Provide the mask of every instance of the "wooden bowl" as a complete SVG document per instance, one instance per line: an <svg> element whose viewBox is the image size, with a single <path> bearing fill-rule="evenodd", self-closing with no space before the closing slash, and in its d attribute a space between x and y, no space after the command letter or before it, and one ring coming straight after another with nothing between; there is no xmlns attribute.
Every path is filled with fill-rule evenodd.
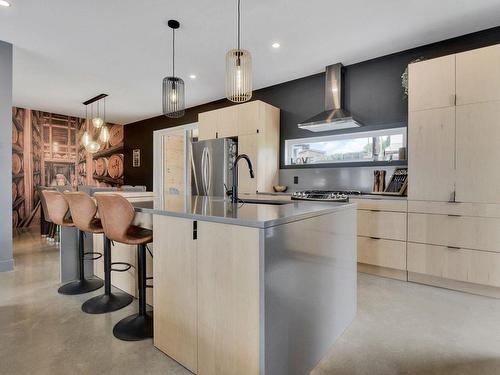
<svg viewBox="0 0 500 375"><path fill-rule="evenodd" d="M283 185L274 185L273 188L275 192L284 192L286 191L288 187Z"/></svg>

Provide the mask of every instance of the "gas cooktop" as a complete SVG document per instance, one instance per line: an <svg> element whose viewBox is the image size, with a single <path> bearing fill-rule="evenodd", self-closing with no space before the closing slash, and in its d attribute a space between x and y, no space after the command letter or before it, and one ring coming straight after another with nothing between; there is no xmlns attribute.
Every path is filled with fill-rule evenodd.
<svg viewBox="0 0 500 375"><path fill-rule="evenodd" d="M357 195L361 195L361 192L356 190L307 190L305 191L294 192L291 199L296 200L320 201L335 202L349 202L349 196Z"/></svg>

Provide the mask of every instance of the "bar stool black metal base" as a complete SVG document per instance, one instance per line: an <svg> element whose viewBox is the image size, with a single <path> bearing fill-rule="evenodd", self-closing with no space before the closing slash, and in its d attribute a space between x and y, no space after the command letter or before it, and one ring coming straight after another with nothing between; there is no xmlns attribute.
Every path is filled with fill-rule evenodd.
<svg viewBox="0 0 500 375"><path fill-rule="evenodd" d="M82 294L94 291L102 287L103 285L103 280L96 278L87 278L89 279L77 280L69 283L62 286L58 289L58 293L65 295L75 295Z"/></svg>
<svg viewBox="0 0 500 375"><path fill-rule="evenodd" d="M132 315L125 318L120 321L114 326L113 331L114 336L119 339L127 341L137 341L152 338L153 336L153 313L148 311L145 315L136 314Z"/></svg>
<svg viewBox="0 0 500 375"><path fill-rule="evenodd" d="M133 301L133 297L128 294L122 292L113 293L100 295L92 298L88 300L82 305L82 309L85 313L94 314L99 314L111 312L118 310L128 305Z"/></svg>

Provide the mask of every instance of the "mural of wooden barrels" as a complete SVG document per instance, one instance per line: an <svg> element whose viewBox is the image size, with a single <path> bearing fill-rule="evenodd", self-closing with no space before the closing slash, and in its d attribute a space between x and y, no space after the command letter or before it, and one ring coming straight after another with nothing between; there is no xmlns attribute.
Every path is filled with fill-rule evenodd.
<svg viewBox="0 0 500 375"><path fill-rule="evenodd" d="M16 200L17 196L17 185L14 181L12 184L12 202L14 202Z"/></svg>
<svg viewBox="0 0 500 375"><path fill-rule="evenodd" d="M105 176L107 172L108 168L108 159L104 157L100 157L102 158L98 158L95 162L95 171L96 175L101 176Z"/></svg>
<svg viewBox="0 0 500 375"><path fill-rule="evenodd" d="M13 228L16 228L18 224L19 220L18 213L16 210L13 210L12 213L12 222Z"/></svg>
<svg viewBox="0 0 500 375"><path fill-rule="evenodd" d="M123 125L113 125L110 130L110 135L109 144L113 147L120 145L123 141L124 134L123 129Z"/></svg>
<svg viewBox="0 0 500 375"><path fill-rule="evenodd" d="M123 155L119 154L115 154L110 157L108 163L108 173L111 178L118 178L122 177L123 173Z"/></svg>
<svg viewBox="0 0 500 375"><path fill-rule="evenodd" d="M19 174L22 170L22 160L20 156L16 153L13 153L12 156L12 170L14 175L15 175Z"/></svg>
<svg viewBox="0 0 500 375"><path fill-rule="evenodd" d="M20 147L23 148L24 146L24 135L22 131L19 131L18 134L18 138L17 142Z"/></svg>
<svg viewBox="0 0 500 375"><path fill-rule="evenodd" d="M20 197L24 196L24 180L22 179L20 179L17 184L17 193L18 197Z"/></svg>
<svg viewBox="0 0 500 375"><path fill-rule="evenodd" d="M17 144L19 135L16 127L13 123L12 125L12 144Z"/></svg>

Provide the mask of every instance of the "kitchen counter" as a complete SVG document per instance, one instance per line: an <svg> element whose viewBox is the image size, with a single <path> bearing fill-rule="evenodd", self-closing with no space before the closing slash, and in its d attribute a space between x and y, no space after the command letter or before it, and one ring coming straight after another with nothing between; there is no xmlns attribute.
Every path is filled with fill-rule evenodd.
<svg viewBox="0 0 500 375"><path fill-rule="evenodd" d="M249 199L264 202L268 201L272 204L246 203L232 204L229 200L219 197L166 195L152 200L132 202L137 212L158 215L170 216L190 219L259 228L265 228L332 213L354 207L354 203L332 203L279 200L257 196L241 196L242 200Z"/></svg>

